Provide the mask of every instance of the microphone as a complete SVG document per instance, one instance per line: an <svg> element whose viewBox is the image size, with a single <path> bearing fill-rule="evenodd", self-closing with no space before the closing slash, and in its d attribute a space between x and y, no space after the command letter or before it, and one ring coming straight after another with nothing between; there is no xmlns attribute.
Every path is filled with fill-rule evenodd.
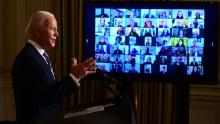
<svg viewBox="0 0 220 124"><path fill-rule="evenodd" d="M102 76L108 80L113 82L117 84L121 84L121 82L111 76L108 75L107 72L102 70L103 69L97 68L96 69L96 73Z"/></svg>

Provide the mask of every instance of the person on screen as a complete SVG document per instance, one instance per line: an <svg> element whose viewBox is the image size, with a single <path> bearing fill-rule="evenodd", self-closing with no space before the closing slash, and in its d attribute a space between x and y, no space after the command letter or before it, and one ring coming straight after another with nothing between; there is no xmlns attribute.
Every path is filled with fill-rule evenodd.
<svg viewBox="0 0 220 124"><path fill-rule="evenodd" d="M199 76L200 74L200 72L198 66L193 66L193 68L191 74L193 76Z"/></svg>
<svg viewBox="0 0 220 124"><path fill-rule="evenodd" d="M125 33L123 28L121 27L119 27L117 31L117 34L120 36L124 35L124 33Z"/></svg>
<svg viewBox="0 0 220 124"><path fill-rule="evenodd" d="M180 66L184 66L185 64L182 56L178 56L176 59L176 62L175 60L174 65Z"/></svg>
<svg viewBox="0 0 220 124"><path fill-rule="evenodd" d="M154 25L152 24L152 20L146 20L146 22L144 24L144 28L154 28Z"/></svg>
<svg viewBox="0 0 220 124"><path fill-rule="evenodd" d="M136 74L139 72L135 69L135 65L131 65L131 67L129 71L129 73Z"/></svg>
<svg viewBox="0 0 220 124"><path fill-rule="evenodd" d="M127 61L126 59L125 64L135 64L135 58L131 57L133 56L129 54L127 57Z"/></svg>
<svg viewBox="0 0 220 124"><path fill-rule="evenodd" d="M105 18L100 18L100 25L99 23L98 27L107 27L107 25L105 21Z"/></svg>
<svg viewBox="0 0 220 124"><path fill-rule="evenodd" d="M151 46L152 45L151 38L149 37L145 37L145 46Z"/></svg>
<svg viewBox="0 0 220 124"><path fill-rule="evenodd" d="M114 14L114 18L122 18L122 16L120 14L119 10L115 10Z"/></svg>
<svg viewBox="0 0 220 124"><path fill-rule="evenodd" d="M100 15L97 16L103 18L110 17L105 13L105 9L103 8L101 8L101 12Z"/></svg>
<svg viewBox="0 0 220 124"><path fill-rule="evenodd" d="M193 38L198 38L199 36L199 30L196 30L192 32L193 37L192 35Z"/></svg>
<svg viewBox="0 0 220 124"><path fill-rule="evenodd" d="M146 47L144 55L151 55L149 47Z"/></svg>
<svg viewBox="0 0 220 124"><path fill-rule="evenodd" d="M104 36L103 35L100 39L100 42L99 40L98 45L106 45L107 44Z"/></svg>
<svg viewBox="0 0 220 124"><path fill-rule="evenodd" d="M200 12L196 12L195 15L195 19L201 19L200 14Z"/></svg>
<svg viewBox="0 0 220 124"><path fill-rule="evenodd" d="M180 22L178 21L176 21L174 26L172 27L175 28L181 28L182 27Z"/></svg>
<svg viewBox="0 0 220 124"><path fill-rule="evenodd" d="M131 54L133 56L137 55L138 53L137 49L134 47L131 51L130 55Z"/></svg>
<svg viewBox="0 0 220 124"><path fill-rule="evenodd" d="M150 74L151 72L151 68L147 65L145 65L144 68L144 73L146 74Z"/></svg>
<svg viewBox="0 0 220 124"><path fill-rule="evenodd" d="M147 59L147 61L143 64L152 64L152 59L149 55Z"/></svg>
<svg viewBox="0 0 220 124"><path fill-rule="evenodd" d="M125 44L120 41L122 41L122 37L120 36L116 36L115 41L115 45L123 45Z"/></svg>
<svg viewBox="0 0 220 124"><path fill-rule="evenodd" d="M136 23L134 19L130 19L130 21L128 25L126 26L129 27L133 27L131 28L136 27L137 27L137 21Z"/></svg>
<svg viewBox="0 0 220 124"><path fill-rule="evenodd" d="M193 44L190 49L190 52L191 56L197 56L198 49L197 48L197 41L195 40L193 40Z"/></svg>
<svg viewBox="0 0 220 124"><path fill-rule="evenodd" d="M185 48L183 41L183 39L179 39L176 45L176 47L184 47Z"/></svg>
<svg viewBox="0 0 220 124"><path fill-rule="evenodd" d="M57 22L55 17L52 13L45 11L38 11L33 13L29 21L25 30L27 41L25 45L15 58L12 69L12 81L14 93L15 100L16 114L16 124L39 124L50 123L56 117L62 113L62 107L63 97L77 91L80 86L80 80L84 77L89 74L96 68L96 64L94 58L89 58L81 63L77 63L76 58L71 58L71 63L70 73L63 78L62 80L58 81L54 72L52 63L47 53L50 49L54 48L59 35L58 30Z"/></svg>
<svg viewBox="0 0 220 124"><path fill-rule="evenodd" d="M137 10L135 9L131 9L129 15L126 15L127 18L140 18L140 15L137 14Z"/></svg>
<svg viewBox="0 0 220 124"><path fill-rule="evenodd" d="M96 53L103 54L105 54L106 53L104 49L104 46L103 45L99 45L98 50L97 48Z"/></svg>
<svg viewBox="0 0 220 124"><path fill-rule="evenodd" d="M156 34L154 28L146 28L145 31L145 36L153 37L152 36L154 37Z"/></svg>
<svg viewBox="0 0 220 124"><path fill-rule="evenodd" d="M166 64L167 63L167 59L166 58L162 56L160 59L160 64Z"/></svg>
<svg viewBox="0 0 220 124"><path fill-rule="evenodd" d="M190 55L193 56L198 56L198 51L197 47L191 47L190 51Z"/></svg>
<svg viewBox="0 0 220 124"><path fill-rule="evenodd" d="M139 36L138 33L137 33L135 28L131 28L129 33L128 36L137 36L135 37Z"/></svg>
<svg viewBox="0 0 220 124"><path fill-rule="evenodd" d="M114 54L122 54L122 50L120 50L118 45L117 44L115 51L114 49Z"/></svg>
<svg viewBox="0 0 220 124"><path fill-rule="evenodd" d="M120 64L111 65L113 66L113 72L122 72L122 66Z"/></svg>
<svg viewBox="0 0 220 124"><path fill-rule="evenodd" d="M169 37L170 35L169 28L164 28L164 29L160 35L160 37Z"/></svg>
<svg viewBox="0 0 220 124"><path fill-rule="evenodd" d="M196 38L194 41L193 39L193 43L192 47L197 47L197 43Z"/></svg>
<svg viewBox="0 0 220 124"><path fill-rule="evenodd" d="M167 39L165 39L162 41L162 45L166 46L168 42Z"/></svg>
<svg viewBox="0 0 220 124"><path fill-rule="evenodd" d="M116 27L124 27L121 25L121 21L119 20L118 19Z"/></svg>
<svg viewBox="0 0 220 124"><path fill-rule="evenodd" d="M149 9L147 14L143 16L145 17L143 18L155 18L153 14L152 16L151 9Z"/></svg>
<svg viewBox="0 0 220 124"><path fill-rule="evenodd" d="M104 33L103 32L104 36L109 36L110 34L110 28L105 28Z"/></svg>
<svg viewBox="0 0 220 124"><path fill-rule="evenodd" d="M178 51L177 55L186 55L186 50L185 46L183 42L183 39L179 39L177 44L176 45L177 49L178 47Z"/></svg>
<svg viewBox="0 0 220 124"><path fill-rule="evenodd" d="M162 68L160 72L162 75L166 75L167 73L167 71L166 66L162 66Z"/></svg>
<svg viewBox="0 0 220 124"><path fill-rule="evenodd" d="M101 64L99 68L104 72L108 72L106 68L105 64L102 64L102 66Z"/></svg>
<svg viewBox="0 0 220 124"><path fill-rule="evenodd" d="M196 19L193 21L192 28L198 28L199 22L198 24L198 19Z"/></svg>
<svg viewBox="0 0 220 124"><path fill-rule="evenodd" d="M176 18L179 19L183 19L183 15L182 11L178 11L177 14Z"/></svg>
<svg viewBox="0 0 220 124"><path fill-rule="evenodd" d="M195 57L194 56L193 61L190 62L190 66L198 66L199 65L198 62L197 62Z"/></svg>
<svg viewBox="0 0 220 124"><path fill-rule="evenodd" d="M181 25L182 28L187 28L188 27L186 21L183 21Z"/></svg>
<svg viewBox="0 0 220 124"><path fill-rule="evenodd" d="M101 54L97 55L96 58L97 62L103 62L104 58L103 60L103 55Z"/></svg>
<svg viewBox="0 0 220 124"><path fill-rule="evenodd" d="M167 14L166 11L161 12L158 16L158 18L167 18Z"/></svg>
<svg viewBox="0 0 220 124"><path fill-rule="evenodd" d="M168 28L167 23L165 20L160 20L159 25L158 27L161 28Z"/></svg>
<svg viewBox="0 0 220 124"><path fill-rule="evenodd" d="M187 37L186 36L185 37L184 32L181 28L178 32L178 37L183 38Z"/></svg>
<svg viewBox="0 0 220 124"><path fill-rule="evenodd" d="M159 55L166 55L167 52L165 46L163 44L159 52Z"/></svg>
<svg viewBox="0 0 220 124"><path fill-rule="evenodd" d="M115 59L114 63L118 64L122 63L122 62L119 56L116 56Z"/></svg>

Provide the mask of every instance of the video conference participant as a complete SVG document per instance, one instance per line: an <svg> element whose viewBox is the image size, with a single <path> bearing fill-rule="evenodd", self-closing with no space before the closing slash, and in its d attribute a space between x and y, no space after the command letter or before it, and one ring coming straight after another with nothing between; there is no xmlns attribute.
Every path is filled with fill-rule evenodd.
<svg viewBox="0 0 220 124"><path fill-rule="evenodd" d="M107 38L103 36L98 37L99 41L98 40L98 45L107 45Z"/></svg>
<svg viewBox="0 0 220 124"><path fill-rule="evenodd" d="M106 45L96 45L96 53L103 54L107 53L106 52L105 48L106 50Z"/></svg>
<svg viewBox="0 0 220 124"><path fill-rule="evenodd" d="M195 19L201 19L200 12L196 12L195 15Z"/></svg>
<svg viewBox="0 0 220 124"><path fill-rule="evenodd" d="M168 21L165 19L162 19L158 20L158 28L169 28L168 23L167 25Z"/></svg>
<svg viewBox="0 0 220 124"><path fill-rule="evenodd" d="M127 27L133 27L131 28L135 27L138 27L137 21L136 23L134 19L130 19L129 24L128 23Z"/></svg>
<svg viewBox="0 0 220 124"><path fill-rule="evenodd" d="M183 56L179 56L175 58L175 63L174 61L173 65L181 66L184 66L185 64L185 58Z"/></svg>
<svg viewBox="0 0 220 124"><path fill-rule="evenodd" d="M178 37L182 38L186 38L186 34L185 36L186 32L185 34L184 31L187 32L183 29L179 29L178 32Z"/></svg>
<svg viewBox="0 0 220 124"><path fill-rule="evenodd" d="M152 22L152 20L147 19L145 23L144 24L144 28L154 28L154 26Z"/></svg>
<svg viewBox="0 0 220 124"><path fill-rule="evenodd" d="M165 65L160 65L160 72L162 75L166 75L167 73L167 66Z"/></svg>
<svg viewBox="0 0 220 124"><path fill-rule="evenodd" d="M99 17L103 17L101 18L108 17L109 17L108 14L105 13L105 9L103 8L101 8L101 13L97 16Z"/></svg>
<svg viewBox="0 0 220 124"><path fill-rule="evenodd" d="M122 64L112 64L112 72L122 72Z"/></svg>
<svg viewBox="0 0 220 124"><path fill-rule="evenodd" d="M57 22L54 15L46 11L38 11L31 16L31 17L26 28L26 36L28 40L24 47L17 56L14 62L12 69L12 79L15 99L16 109L16 118L17 124L40 124L44 121L50 120L59 114L61 108L63 95L69 94L77 90L80 85L79 81L85 76L89 74L95 67L95 61L91 58L87 59L82 63L77 64L77 60L74 58L72 58L71 67L71 72L64 78L60 81L57 81L53 69L52 65L46 52L55 47L56 40L59 35L57 31Z"/></svg>
<svg viewBox="0 0 220 124"><path fill-rule="evenodd" d="M123 12L119 11L121 10L115 9L111 9L111 17L116 18L123 18Z"/></svg>
<svg viewBox="0 0 220 124"><path fill-rule="evenodd" d="M126 18L140 18L139 12L141 11L139 10L135 9L131 9L129 10L125 10L129 13L126 15Z"/></svg>
<svg viewBox="0 0 220 124"><path fill-rule="evenodd" d="M178 53L175 54L179 55L186 55L186 47L185 47L183 39L179 39L177 44L176 45L177 49L178 47Z"/></svg>
<svg viewBox="0 0 220 124"><path fill-rule="evenodd" d="M138 37L139 35L136 30L135 28L127 28L128 30L127 29L128 33L127 31L128 35L129 36L134 36Z"/></svg>
<svg viewBox="0 0 220 124"><path fill-rule="evenodd" d="M160 59L160 64L167 64L167 57L165 56L161 56Z"/></svg>
<svg viewBox="0 0 220 124"><path fill-rule="evenodd" d="M129 72L127 73L131 73L135 74L139 73L136 69L136 68L135 64L131 64L131 67L130 65L131 68L130 67Z"/></svg>
<svg viewBox="0 0 220 124"><path fill-rule="evenodd" d="M183 19L184 17L183 16L183 12L182 11L178 11L177 14L176 18L179 19Z"/></svg>
<svg viewBox="0 0 220 124"><path fill-rule="evenodd" d="M151 72L151 64L145 64L144 67L144 73L146 74L150 74Z"/></svg>
<svg viewBox="0 0 220 124"><path fill-rule="evenodd" d="M136 62L135 63L135 58L131 57L133 56L129 54L128 56L127 54L127 61L126 59L125 64L135 64Z"/></svg>
<svg viewBox="0 0 220 124"><path fill-rule="evenodd" d="M117 44L115 51L114 49L114 54L122 54L122 50L120 50L118 45Z"/></svg>
<svg viewBox="0 0 220 124"><path fill-rule="evenodd" d="M163 45L162 45L159 51L158 55L167 55L167 51L168 52L165 46Z"/></svg>
<svg viewBox="0 0 220 124"><path fill-rule="evenodd" d="M150 50L150 48L148 47L146 47L144 55L151 55Z"/></svg>
<svg viewBox="0 0 220 124"><path fill-rule="evenodd" d="M191 74L193 76L199 76L200 75L200 71L198 66L193 66L193 68Z"/></svg>
<svg viewBox="0 0 220 124"><path fill-rule="evenodd" d="M160 33L160 37L170 37L170 31L169 30L171 29L167 28L164 28L161 34Z"/></svg>
<svg viewBox="0 0 220 124"><path fill-rule="evenodd" d="M194 56L193 59L190 63L190 66L198 66L199 65L196 58Z"/></svg>
<svg viewBox="0 0 220 124"><path fill-rule="evenodd" d="M144 16L144 18L154 18L156 17L152 14L152 10L150 9L148 9L148 11Z"/></svg>
<svg viewBox="0 0 220 124"><path fill-rule="evenodd" d="M115 37L115 41L114 45L124 45L126 43L122 42L122 37L121 36L117 36Z"/></svg>
<svg viewBox="0 0 220 124"><path fill-rule="evenodd" d="M108 27L108 25L106 23L106 19L104 18L100 18L99 22L98 27Z"/></svg>

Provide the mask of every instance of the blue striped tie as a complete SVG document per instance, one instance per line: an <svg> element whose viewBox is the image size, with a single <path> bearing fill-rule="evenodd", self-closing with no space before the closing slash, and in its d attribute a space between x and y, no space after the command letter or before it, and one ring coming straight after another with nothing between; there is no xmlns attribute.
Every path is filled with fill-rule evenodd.
<svg viewBox="0 0 220 124"><path fill-rule="evenodd" d="M48 54L45 52L43 54L44 58L45 56L46 61L49 66L55 80L55 77L52 65L49 58Z"/></svg>

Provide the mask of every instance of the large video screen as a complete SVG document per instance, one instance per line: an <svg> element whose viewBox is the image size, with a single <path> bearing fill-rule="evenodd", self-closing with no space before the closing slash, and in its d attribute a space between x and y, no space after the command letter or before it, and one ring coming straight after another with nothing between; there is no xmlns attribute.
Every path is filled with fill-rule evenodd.
<svg viewBox="0 0 220 124"><path fill-rule="evenodd" d="M100 4L96 4L90 8L89 13L86 17L90 17L85 20L84 23L90 22L90 28L86 28L86 38L87 46L91 49L90 53L96 60L98 68L102 69L104 71L114 74L125 74L138 76L142 78L145 76L155 78L160 75L170 79L175 79L179 76L190 79L197 80L201 80L198 78L213 78L216 74L207 77L207 68L215 68L214 64L210 66L211 61L215 61L216 53L215 49L216 45L216 32L213 31L217 28L208 23L215 23L215 21L211 22L210 17L207 17L211 10L206 10L211 8L209 8L190 6L190 4L177 8L172 5L170 5L164 8L158 4L150 7L148 6L135 5L134 2L132 6L114 3L108 6Z"/></svg>

